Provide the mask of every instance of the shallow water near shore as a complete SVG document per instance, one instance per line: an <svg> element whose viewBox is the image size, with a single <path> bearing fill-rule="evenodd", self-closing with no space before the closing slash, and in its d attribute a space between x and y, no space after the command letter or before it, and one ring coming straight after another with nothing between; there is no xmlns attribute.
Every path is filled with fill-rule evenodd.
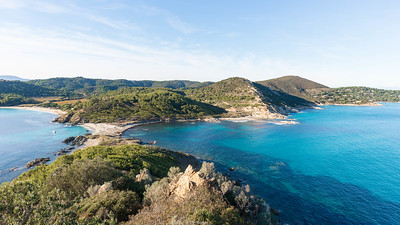
<svg viewBox="0 0 400 225"><path fill-rule="evenodd" d="M68 127L62 124L50 123L57 115L51 113L16 109L8 109L0 108L0 183L10 181L18 176L23 172L27 170L25 166L26 163L40 157L50 157L52 160L55 159L54 152L69 146L62 143L62 140L70 136L76 136L86 133L86 129L78 126ZM16 166L18 168L11 172L8 171Z"/></svg>
<svg viewBox="0 0 400 225"><path fill-rule="evenodd" d="M292 115L301 124L289 125L280 125L265 121L242 121L238 122L224 121L220 123L186 122L140 126L125 132L126 137L136 137L148 142L156 141L159 146L192 154L206 160L213 161L221 172L228 172L233 179L242 179L251 185L253 191L264 198L274 208L280 210L281 223L298 224L400 224L400 104L388 103L381 107L323 106L321 110L308 110ZM227 169L231 167L237 168L232 173Z"/></svg>

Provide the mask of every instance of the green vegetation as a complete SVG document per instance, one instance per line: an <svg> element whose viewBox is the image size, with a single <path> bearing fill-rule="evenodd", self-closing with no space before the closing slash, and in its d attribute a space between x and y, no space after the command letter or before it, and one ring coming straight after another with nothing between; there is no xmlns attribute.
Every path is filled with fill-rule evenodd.
<svg viewBox="0 0 400 225"><path fill-rule="evenodd" d="M29 98L24 97L20 95L14 94L4 94L0 93L0 106L13 106L23 104L34 104L38 102L34 100Z"/></svg>
<svg viewBox="0 0 400 225"><path fill-rule="evenodd" d="M208 82L199 83L201 82L179 80L165 81L152 81L148 80L140 81L133 81L121 79L116 80L96 79L92 79L80 77L76 77L74 78L54 78L39 80L31 80L26 83L28 83L47 88L60 90L65 94L69 93L69 95L82 96L87 96L105 93L108 91L117 90L121 88L134 87L160 87L176 89L181 88L192 88L204 86L211 84Z"/></svg>
<svg viewBox="0 0 400 225"><path fill-rule="evenodd" d="M37 103L30 97L42 97L57 96L61 103L56 103L56 98L45 101L40 105L46 107L55 107L67 111L71 111L71 117L75 114L74 121L107 122L113 122L131 120L149 120L197 118L210 115L219 115L223 113L223 109L232 109L228 116L244 116L251 115L251 111L269 111L273 113L284 114L294 109L312 105L313 103L334 104L364 104L374 102L399 102L399 91L395 91L362 87L349 87L332 89L324 85L296 76L285 76L280 78L256 82L252 82L246 79L237 77L231 78L214 83L210 82L199 82L183 80L159 81L143 80L143 81L91 79L81 77L69 78L54 78L39 80L30 80L25 82L0 80L0 106ZM82 99L81 103L73 102ZM66 100L71 100L67 104Z"/></svg>
<svg viewBox="0 0 400 225"><path fill-rule="evenodd" d="M242 78L235 77L224 80L202 88L185 90L185 94L189 97L195 100L208 103L214 105L224 108L236 107L247 106L254 103L256 97L251 89L252 86L250 81Z"/></svg>
<svg viewBox="0 0 400 225"><path fill-rule="evenodd" d="M23 104L32 104L39 103L35 100L31 97L45 97L57 95L60 95L59 91L52 89L42 87L20 81L10 81L0 80L0 106L13 106Z"/></svg>
<svg viewBox="0 0 400 225"><path fill-rule="evenodd" d="M76 151L72 154L59 157L56 161L49 165L42 165L26 172L12 182L3 184L0 188L0 224L18 224L22 223L33 224L59 224L63 223L78 224L80 220L83 224L94 223L100 219L110 222L114 219L127 219L127 213L137 213L137 205L130 203L135 202L140 202L140 195L143 196L144 184L135 180L135 176L141 169L148 167L152 174L158 177L166 176L169 167L182 165L174 156L180 153L170 151L159 148L136 145L125 145L116 147L98 146ZM111 181L114 191L100 195L90 196L87 190L96 185L101 185ZM181 154L180 158L190 160L189 156ZM104 213L106 209L110 211L104 218L100 211ZM139 189L142 193L136 193ZM92 212L100 212L97 215Z"/></svg>
<svg viewBox="0 0 400 225"><path fill-rule="evenodd" d="M272 219L269 207L261 200L250 194L248 186L238 186L220 174L215 172L212 164L204 163L199 173L203 180L211 183L190 190L184 199L177 199L171 191L171 185L178 185L178 180L182 176L181 169L185 169L195 157L155 147L136 145L123 145L121 146L96 146L74 152L70 155L65 155L60 157L50 165L42 165L26 172L10 183L3 183L0 187L0 224L118 224L124 222L128 224L152 224L156 222L167 223L171 221L190 223L205 222L212 224L266 224L271 223Z"/></svg>
<svg viewBox="0 0 400 225"><path fill-rule="evenodd" d="M20 95L26 97L36 97L51 96L57 94L57 91L53 89L46 88L38 86L24 82L18 81L10 81L0 80L0 93L5 94L15 94Z"/></svg>
<svg viewBox="0 0 400 225"><path fill-rule="evenodd" d="M316 102L324 104L365 104L379 102L400 102L400 90L389 90L379 89L364 87L345 87L341 88L336 88L321 92L315 95L314 98Z"/></svg>
<svg viewBox="0 0 400 225"><path fill-rule="evenodd" d="M285 76L279 78L256 82L262 85L270 88L273 90L302 98L306 99L313 102L313 94L317 93L323 90L329 89L329 87L301 77L297 76Z"/></svg>
<svg viewBox="0 0 400 225"><path fill-rule="evenodd" d="M168 119L180 119L199 118L211 115L217 115L225 111L217 107L195 101L185 97L181 93L170 89L158 88L125 88L115 91L107 92L107 93L91 97L88 101L81 102L61 107L68 108L73 108L69 116L63 122L69 122L73 123L82 122L106 122L129 121L142 121Z"/></svg>
<svg viewBox="0 0 400 225"><path fill-rule="evenodd" d="M275 112L280 111L279 107L286 108L311 105L312 103L301 98L274 91L264 86L242 78L234 77L236 78L230 78L213 84L206 87L195 89L185 90L186 95L191 98L200 101L218 106L227 109L232 107L236 109L240 116L246 115L246 107L255 107L266 106L271 108L267 109Z"/></svg>

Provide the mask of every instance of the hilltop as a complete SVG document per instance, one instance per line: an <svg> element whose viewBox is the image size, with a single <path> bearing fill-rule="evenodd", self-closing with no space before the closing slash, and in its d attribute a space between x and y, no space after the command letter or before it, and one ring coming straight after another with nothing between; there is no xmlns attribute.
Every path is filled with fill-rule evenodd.
<svg viewBox="0 0 400 225"><path fill-rule="evenodd" d="M220 81L205 87L195 89L185 90L185 94L192 99L217 106L226 109L228 112L226 116L231 117L251 116L261 118L281 118L288 113L303 107L310 107L312 103L301 98L277 91L271 89L271 88L255 83L243 78L235 77Z"/></svg>
<svg viewBox="0 0 400 225"><path fill-rule="evenodd" d="M329 87L307 79L297 76L284 76L279 78L262 81L258 81L257 83L268 87L274 90L278 91L292 95L312 101L316 100L312 97L317 93L321 93L319 92L329 89Z"/></svg>

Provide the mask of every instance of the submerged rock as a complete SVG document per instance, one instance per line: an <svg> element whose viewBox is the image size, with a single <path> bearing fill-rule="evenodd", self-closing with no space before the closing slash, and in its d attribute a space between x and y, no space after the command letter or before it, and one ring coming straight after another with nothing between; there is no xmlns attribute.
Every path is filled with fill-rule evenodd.
<svg viewBox="0 0 400 225"><path fill-rule="evenodd" d="M64 155L71 152L74 148L73 146L72 148L68 148L59 150L58 152L54 153L54 155L61 156L59 155Z"/></svg>
<svg viewBox="0 0 400 225"><path fill-rule="evenodd" d="M9 168L9 172L10 172L14 171L18 169L18 167L14 167L10 169Z"/></svg>
<svg viewBox="0 0 400 225"><path fill-rule="evenodd" d="M42 158L44 157L40 158L38 158L34 160L27 163L26 166L28 168L39 165L43 164L51 160L50 159L49 157Z"/></svg>

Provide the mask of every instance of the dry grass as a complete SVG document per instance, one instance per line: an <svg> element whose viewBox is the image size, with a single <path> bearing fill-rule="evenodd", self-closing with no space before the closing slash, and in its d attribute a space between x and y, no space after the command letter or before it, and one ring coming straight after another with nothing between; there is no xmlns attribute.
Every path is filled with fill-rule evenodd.
<svg viewBox="0 0 400 225"><path fill-rule="evenodd" d="M61 99L61 97L57 96L50 96L48 97L34 97L33 99L40 102L51 101L56 101Z"/></svg>

